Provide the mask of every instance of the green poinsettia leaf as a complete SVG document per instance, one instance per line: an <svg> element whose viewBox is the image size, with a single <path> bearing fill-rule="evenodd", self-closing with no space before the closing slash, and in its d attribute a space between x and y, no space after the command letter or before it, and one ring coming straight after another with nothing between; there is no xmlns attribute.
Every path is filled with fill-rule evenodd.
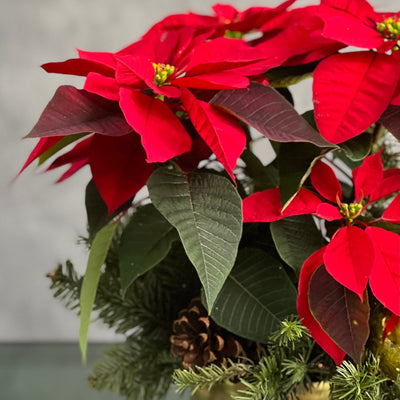
<svg viewBox="0 0 400 400"><path fill-rule="evenodd" d="M278 170L275 163L271 163L265 167L259 159L251 150L245 149L240 158L245 162L246 166L245 170L247 175L252 178L249 184L251 188L251 192L261 191L277 187L279 184L279 179Z"/></svg>
<svg viewBox="0 0 400 400"><path fill-rule="evenodd" d="M205 291L208 304L213 305L216 297L230 272L234 264L242 231L242 204L241 199L236 189L230 181L222 176L210 173L185 173L164 167L156 170L148 181L148 186L150 197L154 205L161 213L177 230L188 257L196 269Z"/></svg>
<svg viewBox="0 0 400 400"><path fill-rule="evenodd" d="M308 142L320 147L332 147L333 145L325 140L319 133L309 125L307 121L298 114L290 103L272 87L267 86L257 83L251 83L247 89L223 90L218 92L210 102L211 103L231 114L243 122L257 130L267 138L279 142Z"/></svg>
<svg viewBox="0 0 400 400"><path fill-rule="evenodd" d="M340 144L339 147L343 150L345 154L350 160L355 161L360 161L364 159L369 153L371 149L372 141L372 135L366 132L353 138L347 141Z"/></svg>
<svg viewBox="0 0 400 400"><path fill-rule="evenodd" d="M311 170L316 161L325 155L321 153L321 149L309 143L281 143L278 157L279 175L279 184L281 201L283 205L283 209L286 207L294 196L300 189L311 172Z"/></svg>
<svg viewBox="0 0 400 400"><path fill-rule="evenodd" d="M364 292L364 298L362 303L357 294L349 290L337 282L326 270L325 266L321 265L314 273L311 279L308 294L311 312L322 328L336 344L350 356L356 363L360 363L365 344L369 335L369 307L367 291Z"/></svg>
<svg viewBox="0 0 400 400"><path fill-rule="evenodd" d="M211 316L217 324L242 337L264 343L266 342L271 332L279 328L281 320L290 315L296 313L296 301L297 291L288 277L280 262L263 251L255 248L245 248L239 252L235 266L226 281L215 302L213 307L208 307Z"/></svg>
<svg viewBox="0 0 400 400"><path fill-rule="evenodd" d="M269 82L270 86L275 87L286 87L297 83L303 80L312 76L313 72L318 64L318 62L314 62L312 63L295 66L285 67L279 67L270 69L265 75Z"/></svg>
<svg viewBox="0 0 400 400"><path fill-rule="evenodd" d="M87 216L89 237L93 238L96 233L106 224L109 219L108 216L108 209L106 204L100 195L98 190L93 180L91 180L86 187L85 196L85 204Z"/></svg>
<svg viewBox="0 0 400 400"><path fill-rule="evenodd" d="M310 215L300 215L286 218L270 223L271 234L277 250L280 256L298 275L305 260L313 253L325 245L325 242L315 224L313 217Z"/></svg>
<svg viewBox="0 0 400 400"><path fill-rule="evenodd" d="M89 134L88 132L83 132L85 133L80 133L63 137L61 140L60 140L48 150L39 157L39 165L43 164L44 162L59 151L61 150L70 144Z"/></svg>
<svg viewBox="0 0 400 400"><path fill-rule="evenodd" d="M138 208L125 228L122 235L118 253L119 257L119 262L121 285L124 294L128 288L136 278L148 271L164 259L169 252L173 243L179 239L176 229L168 222L151 203L142 207Z"/></svg>
<svg viewBox="0 0 400 400"><path fill-rule="evenodd" d="M98 285L101 274L101 269L104 263L110 246L117 227L117 223L110 223L105 226L96 234L91 247L85 275L83 279L80 296L80 307L81 311L80 316L80 323L79 340L83 362L86 362L87 340L88 330L90 322L90 316L92 311Z"/></svg>

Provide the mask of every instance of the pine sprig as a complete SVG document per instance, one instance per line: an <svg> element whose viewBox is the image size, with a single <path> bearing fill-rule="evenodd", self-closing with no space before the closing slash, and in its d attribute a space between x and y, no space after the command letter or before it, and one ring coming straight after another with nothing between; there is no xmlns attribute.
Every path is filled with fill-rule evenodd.
<svg viewBox="0 0 400 400"><path fill-rule="evenodd" d="M191 389L193 393L200 389L211 389L215 384L230 382L239 380L243 386L230 396L234 399L241 400L287 399L291 397L295 398L299 394L310 389L313 381L326 379L330 372L332 366L323 364L314 353L314 343L310 336L299 320L293 317L282 321L281 328L270 336L266 354L262 355L258 363L239 364L231 363L229 367L211 365L207 367L188 370L175 370L173 378L180 389Z"/></svg>
<svg viewBox="0 0 400 400"><path fill-rule="evenodd" d="M174 369L179 364L179 360L175 359L165 348L163 343L156 343L153 339L151 342L144 338L132 337L125 342L113 347L102 355L102 359L96 364L91 375L89 377L89 384L93 389L100 390L107 390L119 393L127 399L136 400L160 399L164 397L171 383L171 375Z"/></svg>
<svg viewBox="0 0 400 400"><path fill-rule="evenodd" d="M61 263L55 270L46 275L51 279L51 284L50 289L53 290L53 296L61 301L68 309L73 310L79 309L79 297L83 279L76 272L71 262L67 260L64 267Z"/></svg>
<svg viewBox="0 0 400 400"><path fill-rule="evenodd" d="M351 362L346 360L338 367L336 373L331 380L331 396L336 399L341 400L371 400L382 399L382 388L381 384L389 380L387 378L382 376L379 369L379 364L380 360L371 353L368 353L361 365L356 365Z"/></svg>
<svg viewBox="0 0 400 400"><path fill-rule="evenodd" d="M172 377L178 387L178 391L181 392L190 388L193 394L202 389L210 390L214 385L224 383L237 381L246 377L252 373L253 367L249 364L229 362L229 366L212 364L208 366L202 367L196 366L196 368L187 370L183 369L176 369L173 374Z"/></svg>

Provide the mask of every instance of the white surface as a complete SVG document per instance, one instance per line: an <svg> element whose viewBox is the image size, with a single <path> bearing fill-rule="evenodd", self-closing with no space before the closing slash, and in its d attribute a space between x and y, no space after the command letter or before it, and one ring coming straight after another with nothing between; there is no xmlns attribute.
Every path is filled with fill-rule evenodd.
<svg viewBox="0 0 400 400"><path fill-rule="evenodd" d="M46 273L68 258L83 272L85 267L86 255L84 248L76 245L77 235L85 233L84 189L89 177L88 171L82 171L60 185L52 185L61 172L38 175L31 167L12 186L8 185L20 168L37 141L20 140L32 127L57 87L62 84L72 84L80 87L82 79L46 73L39 67L42 63L76 57L75 48L94 51L115 51L136 40L156 21L169 14L191 10L195 12L209 13L209 7L216 1L206 0L148 0L144 1L130 0L0 0L0 119L1 123L0 170L0 256L0 341L49 341L78 340L78 318L52 298ZM116 336L100 324L93 324L90 330L90 340L113 340ZM239 0L230 2L241 9L254 5L275 6L279 1L251 1ZM300 89L299 104L302 111L311 108L311 92ZM399 7L398 0L377 0L372 3L390 10ZM310 1L298 1L299 6L314 3ZM310 81L301 84L309 86Z"/></svg>

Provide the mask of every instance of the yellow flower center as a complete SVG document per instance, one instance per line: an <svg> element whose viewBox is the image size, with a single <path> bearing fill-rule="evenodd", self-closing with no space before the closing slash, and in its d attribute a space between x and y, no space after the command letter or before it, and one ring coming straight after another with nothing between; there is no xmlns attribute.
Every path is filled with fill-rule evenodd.
<svg viewBox="0 0 400 400"><path fill-rule="evenodd" d="M377 30L384 38L389 40L393 40L397 39L400 33L400 18L396 17L390 17L377 24ZM398 50L400 46L400 41L399 39L393 49L394 50Z"/></svg>
<svg viewBox="0 0 400 400"><path fill-rule="evenodd" d="M167 83L166 82L169 77L175 72L175 67L168 64L157 63L153 63L154 71L155 69L154 79L154 83L158 86L162 86Z"/></svg>
<svg viewBox="0 0 400 400"><path fill-rule="evenodd" d="M347 220L351 223L359 216L361 215L363 208L362 204L358 203L352 203L348 204L346 203L342 203L339 208L340 212L344 217Z"/></svg>

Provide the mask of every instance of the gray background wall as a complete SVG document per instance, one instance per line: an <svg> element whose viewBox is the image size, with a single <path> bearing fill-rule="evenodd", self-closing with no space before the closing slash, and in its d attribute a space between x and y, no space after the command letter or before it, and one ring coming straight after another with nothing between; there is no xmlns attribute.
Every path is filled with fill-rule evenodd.
<svg viewBox="0 0 400 400"><path fill-rule="evenodd" d="M47 74L38 66L46 62L64 60L76 56L75 48L93 51L115 51L136 40L155 22L170 13L192 11L207 14L215 0L84 0L0 0L0 203L0 341L56 341L77 340L79 322L77 317L52 298L46 274L69 257L82 273L85 268L87 254L82 246L76 246L77 235L85 233L84 188L89 178L88 170L82 171L62 184L53 185L60 172L37 174L32 166L13 185L9 184L36 143L32 140L21 140L22 136L28 133L58 86L62 84L72 84L80 88L83 83L82 79L59 75ZM298 87L296 99L300 110L312 108L308 82ZM114 340L116 336L101 325L95 323L90 330L90 341ZM241 9L254 5L274 6L281 2L269 0L234 0L230 3ZM400 6L399 0L374 0L370 2L381 10L394 10ZM299 6L316 3L307 1L298 1Z"/></svg>

